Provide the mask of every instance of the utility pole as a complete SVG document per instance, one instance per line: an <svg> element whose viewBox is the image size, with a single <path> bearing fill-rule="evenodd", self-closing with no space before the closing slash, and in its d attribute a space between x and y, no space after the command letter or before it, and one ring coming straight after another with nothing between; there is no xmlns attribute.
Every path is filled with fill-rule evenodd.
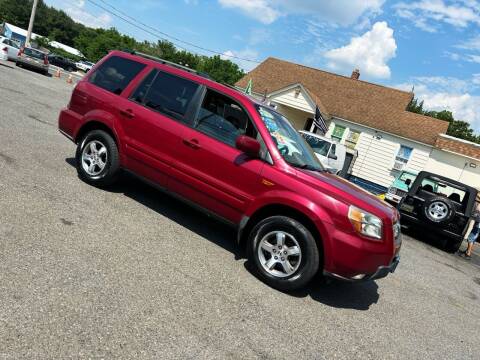
<svg viewBox="0 0 480 360"><path fill-rule="evenodd" d="M33 0L33 5L30 19L29 24L26 41L25 44L26 46L30 46L30 44L33 28L35 17L37 7L38 3L38 0Z"/></svg>

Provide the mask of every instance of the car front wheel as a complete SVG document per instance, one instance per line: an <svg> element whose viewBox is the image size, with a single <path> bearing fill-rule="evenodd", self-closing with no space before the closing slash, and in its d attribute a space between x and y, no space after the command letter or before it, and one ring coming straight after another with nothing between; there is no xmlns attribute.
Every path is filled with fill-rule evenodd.
<svg viewBox="0 0 480 360"><path fill-rule="evenodd" d="M320 266L320 254L315 239L309 230L301 223L294 219L283 216L273 216L263 220L256 225L250 233L248 247L248 256L258 277L271 287L284 291L289 291L301 288L308 284L318 271Z"/></svg>
<svg viewBox="0 0 480 360"><path fill-rule="evenodd" d="M93 130L85 135L77 146L76 159L78 176L84 181L92 185L101 187L110 185L116 180L119 172L120 166L118 147L111 135L104 131L100 130Z"/></svg>

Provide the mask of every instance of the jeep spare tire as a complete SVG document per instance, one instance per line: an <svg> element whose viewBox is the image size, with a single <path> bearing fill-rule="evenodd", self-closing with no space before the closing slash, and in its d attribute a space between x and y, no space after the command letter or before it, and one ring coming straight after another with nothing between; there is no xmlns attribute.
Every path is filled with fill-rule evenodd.
<svg viewBox="0 0 480 360"><path fill-rule="evenodd" d="M455 214L455 210L453 205L451 201L447 198L438 196L435 196L425 201L424 206L424 214L427 220L433 223L438 224L445 224L449 222Z"/></svg>

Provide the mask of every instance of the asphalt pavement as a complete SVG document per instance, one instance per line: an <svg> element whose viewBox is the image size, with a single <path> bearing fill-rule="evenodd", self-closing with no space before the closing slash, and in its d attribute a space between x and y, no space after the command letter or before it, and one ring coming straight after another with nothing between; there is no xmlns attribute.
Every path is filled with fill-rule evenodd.
<svg viewBox="0 0 480 360"><path fill-rule="evenodd" d="M336 282L328 284L315 283L305 290L288 294L271 289L253 276L235 243L233 230L130 177L124 177L119 184L106 191L88 186L76 177L73 144L56 131L59 109L68 103L72 86L61 80L22 69L0 66L0 359L136 358L145 359L478 359L480 352L479 330L480 266L477 260L468 262L455 255L447 254L425 241L404 237L401 262L396 272L382 280L355 285Z"/></svg>

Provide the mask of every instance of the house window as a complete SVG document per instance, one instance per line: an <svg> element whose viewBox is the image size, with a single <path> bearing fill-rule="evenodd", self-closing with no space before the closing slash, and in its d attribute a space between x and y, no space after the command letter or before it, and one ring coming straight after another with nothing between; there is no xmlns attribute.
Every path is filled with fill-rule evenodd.
<svg viewBox="0 0 480 360"><path fill-rule="evenodd" d="M401 144L400 149L396 157L396 161L401 162L405 164L408 163L409 160L413 151L413 149L409 147L402 145Z"/></svg>
<svg viewBox="0 0 480 360"><path fill-rule="evenodd" d="M339 142L342 140L344 133L346 129L345 127L339 125L335 125L334 129L331 135L331 138L338 141Z"/></svg>
<svg viewBox="0 0 480 360"><path fill-rule="evenodd" d="M346 144L347 148L354 149L356 146L358 142L360 136L360 132L350 130L347 136L345 142L345 146Z"/></svg>

